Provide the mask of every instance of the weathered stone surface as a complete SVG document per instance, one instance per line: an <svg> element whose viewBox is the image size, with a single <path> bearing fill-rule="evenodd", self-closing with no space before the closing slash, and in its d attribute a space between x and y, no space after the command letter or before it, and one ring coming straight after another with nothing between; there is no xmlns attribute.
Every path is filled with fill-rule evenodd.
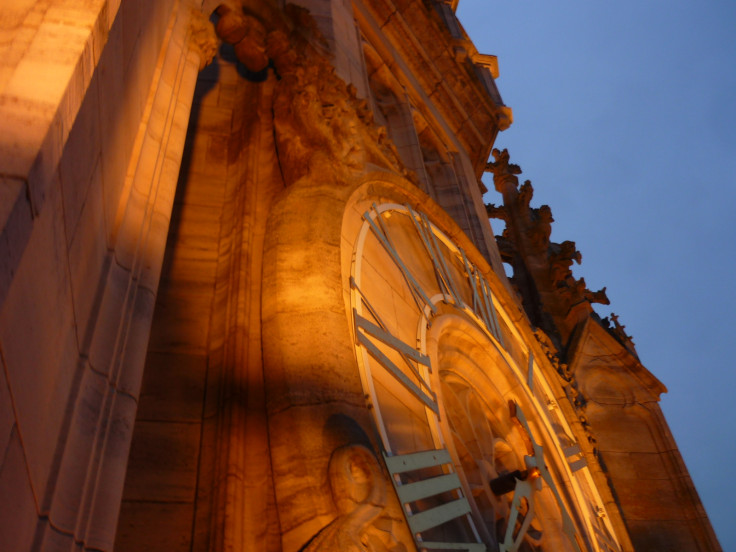
<svg viewBox="0 0 736 552"><path fill-rule="evenodd" d="M69 245L69 267L74 306L75 319L78 330L79 350L84 352L87 344L85 341L93 327L98 309L106 270L111 259L107 246L107 227L103 202L103 188L99 162L99 158L96 163L84 204L81 209L74 234Z"/></svg>
<svg viewBox="0 0 736 552"><path fill-rule="evenodd" d="M195 490L200 431L199 424L175 422L137 420L135 437L131 446L130 462L138 467L134 475L126 479L125 495L127 500L186 501L193 501Z"/></svg>
<svg viewBox="0 0 736 552"><path fill-rule="evenodd" d="M16 272L27 243L30 237L33 225L30 199L27 193L27 182L22 179L7 177L0 177L0 257L4 261L0 267L0 306L3 303Z"/></svg>
<svg viewBox="0 0 736 552"><path fill-rule="evenodd" d="M62 448L57 483L53 495L48 516L52 525L44 531L49 534L55 528L71 535L75 533L78 524L84 525L90 506L84 502L84 491L87 486L94 485L96 456L99 452L92 437L99 435L109 408L111 389L105 377L91 369L89 365L85 365L80 380L78 393L70 407L71 413L68 433Z"/></svg>
<svg viewBox="0 0 736 552"><path fill-rule="evenodd" d="M67 411L68 398L72 392L77 369L78 355L74 317L60 195L57 188L50 196L41 215L36 221L30 238L7 298L0 311L0 345L7 370L9 388L16 409L19 430L23 438L31 477L40 502L46 491L46 485L53 471L57 442L62 435L62 428Z"/></svg>
<svg viewBox="0 0 736 552"><path fill-rule="evenodd" d="M67 241L69 245L74 240L82 211L86 203L91 187L101 188L100 172L101 134L99 96L98 86L99 78L95 75L91 80L64 148L59 167Z"/></svg>
<svg viewBox="0 0 736 552"><path fill-rule="evenodd" d="M172 503L124 501L122 505L121 517L124 521L119 525L116 547L122 550L133 550L138 549L141 535L145 535L146 546L156 550L165 550L173 552L185 552L190 550L190 529L194 506L190 503Z"/></svg>
<svg viewBox="0 0 736 552"><path fill-rule="evenodd" d="M654 549L690 550L700 541L717 545L656 403L663 388L636 360L620 325L579 327L589 314L588 303L603 299L570 277L569 266L581 257L570 243L550 244L550 209L532 210L526 236L531 254L544 253L548 288L531 302L564 321L565 352L532 328L503 283L501 258L485 223L478 179L497 132L511 121L490 75L494 61L475 52L449 6L411 0L356 2L301 0L303 8L258 0L217 2L96 0L82 4L53 0L0 7L0 117L8 131L0 142L0 497L0 542L15 549L316 551L330 549L407 550L414 544L380 458L381 447L358 367L352 316L351 263L363 214L374 203L408 204L428 214L486 275L495 268L494 297L507 316L499 323L508 354L489 363L512 363L553 379L536 391L556 417L561 411L571 428L555 427L565 445L578 440L623 549ZM385 323L405 344L417 339L412 297L385 252L363 270L366 290L395 289L376 299L387 311ZM458 339L444 349L450 365L485 353ZM412 418L398 422L426 448L438 446L424 426ZM214 28L227 43L193 90L197 71L215 54ZM522 379L498 379L503 396L521 390ZM424 286L439 275L428 260L422 268ZM527 209L532 189L521 187L521 202ZM449 273L464 278L461 261ZM396 399L396 412L413 411ZM466 288L462 300L474 302Z"/></svg>
<svg viewBox="0 0 736 552"><path fill-rule="evenodd" d="M26 550L30 549L38 519L37 504L29 478L27 462L17 429L13 429L7 446L3 452L2 462L0 466L0 495L7 498L0 501L0 542L9 550ZM12 496L12 500L7 499Z"/></svg>
<svg viewBox="0 0 736 552"><path fill-rule="evenodd" d="M149 352L146 363L146 368L138 404L137 419L152 421L193 422L201 419L207 369L207 358L203 355L190 355L186 354Z"/></svg>
<svg viewBox="0 0 736 552"><path fill-rule="evenodd" d="M12 400L5 375L6 371L2 358L0 358L0 457L4 457L11 437L11 433L15 425L15 414L12 407Z"/></svg>

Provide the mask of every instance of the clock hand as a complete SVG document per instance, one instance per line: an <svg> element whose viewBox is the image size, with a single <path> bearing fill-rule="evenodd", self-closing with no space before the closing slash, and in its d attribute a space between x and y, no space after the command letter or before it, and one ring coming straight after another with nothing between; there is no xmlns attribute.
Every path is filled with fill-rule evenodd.
<svg viewBox="0 0 736 552"><path fill-rule="evenodd" d="M528 435L532 445L533 456L524 456L525 464L529 470L536 470L540 477L545 481L552 492L558 504L562 517L563 532L567 535L568 539L572 544L576 551L580 552L580 548L575 538L576 530L574 524L556 485L544 461L544 448L536 442L532 433L528 422L521 408L513 401L509 401L510 412L512 417L518 420Z"/></svg>
<svg viewBox="0 0 736 552"><path fill-rule="evenodd" d="M516 479L516 483L508 521L503 543L500 544L499 552L516 552L521 544L530 526L535 513L534 500L534 495L535 489L538 485L538 481L530 478L525 479ZM522 499L526 499L527 509L520 527L515 537L514 533L522 505Z"/></svg>

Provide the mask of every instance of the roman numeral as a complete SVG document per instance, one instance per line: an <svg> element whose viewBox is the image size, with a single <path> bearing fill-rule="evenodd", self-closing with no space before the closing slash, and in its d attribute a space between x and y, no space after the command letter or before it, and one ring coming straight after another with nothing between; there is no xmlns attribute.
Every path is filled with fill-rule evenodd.
<svg viewBox="0 0 736 552"><path fill-rule="evenodd" d="M470 552L485 552L486 546L479 542L472 519L468 515L471 510L469 503L462 493L460 480L455 472L450 453L445 449L438 449L388 457L384 452L384 458L397 494L406 514L408 524L419 550L464 550ZM476 542L433 542L421 540L420 533L428 530L463 516L467 518L477 540ZM454 498L442 502L436 499L432 501L426 499L454 491ZM402 484L400 474L415 472L410 483ZM426 477L426 468L438 468L433 476Z"/></svg>
<svg viewBox="0 0 736 552"><path fill-rule="evenodd" d="M468 259L462 249L457 248L464 265L467 281L458 281L451 268L452 264L443 251L440 238L426 215L413 210L409 205L404 205L432 265L438 290L451 302L460 308L470 308L482 321L491 334L504 346L503 337L494 306L490 284ZM419 283L397 251L383 218L374 204L371 210L363 214L372 231L401 273L418 308L422 310L428 305L432 312L436 314L436 307L425 290ZM472 305L466 305L460 290L469 286L472 298Z"/></svg>
<svg viewBox="0 0 736 552"><path fill-rule="evenodd" d="M575 526L556 485L546 465L544 455L544 450L543 446L537 443L531 430L529 423L520 407L513 401L509 401L511 417L516 419L520 424L529 437L533 451L533 455L524 457L527 467L533 467L537 469L541 478L547 485L552 492L557 502L560 513L562 517L562 530L566 535L576 551L580 552L580 549L575 538L576 530Z"/></svg>
<svg viewBox="0 0 736 552"><path fill-rule="evenodd" d="M440 289L445 296L451 296L453 301L458 307L462 307L464 303L458 290L457 285L449 269L450 264L442 252L435 233L432 229L431 224L425 214L413 211L410 206L406 205L411 219L421 239L433 265L436 279Z"/></svg>
<svg viewBox="0 0 736 552"><path fill-rule="evenodd" d="M354 308L353 314L355 322L356 337L359 344L397 380L408 390L437 415L439 415L439 410L436 400L436 396L412 362L423 366L431 373L431 366L429 357L421 353L414 348L390 334L384 329L358 314ZM416 383L377 346L374 339L398 352L412 373L421 384Z"/></svg>
<svg viewBox="0 0 736 552"><path fill-rule="evenodd" d="M504 540L499 546L500 552L517 552L530 526L535 514L534 487L529 481L524 481L517 479L512 502L510 509L510 516L508 520ZM517 522L521 509L522 501L525 501L527 505L527 511L517 530Z"/></svg>
<svg viewBox="0 0 736 552"><path fill-rule="evenodd" d="M496 315L491 292L490 285L477 269L467 258L463 250L460 248L460 253L463 259L472 295L472 309L474 313L482 319L486 327L490 332L499 342L503 347L503 341Z"/></svg>
<svg viewBox="0 0 736 552"><path fill-rule="evenodd" d="M596 536L596 539L601 549L602 550L608 552L616 552L620 551L620 549L610 535L606 529L603 529L594 524L593 526L593 530Z"/></svg>
<svg viewBox="0 0 736 552"><path fill-rule="evenodd" d="M575 443L574 445L564 448L563 451L566 457L571 470L573 473L587 466L587 459L583 456L576 460L572 460L572 457L582 454L582 450L579 444Z"/></svg>
<svg viewBox="0 0 736 552"><path fill-rule="evenodd" d="M386 229L381 215L377 210L374 203L373 209L374 217L368 212L364 213L363 217L370 226L374 234L402 274L419 309L423 311L426 304L435 313L437 308L417 281L401 258L393 244L389 234Z"/></svg>

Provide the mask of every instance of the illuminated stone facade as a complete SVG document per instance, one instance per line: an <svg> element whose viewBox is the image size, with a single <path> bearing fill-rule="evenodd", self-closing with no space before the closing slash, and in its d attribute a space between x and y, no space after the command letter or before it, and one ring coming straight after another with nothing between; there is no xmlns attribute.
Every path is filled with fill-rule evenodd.
<svg viewBox="0 0 736 552"><path fill-rule="evenodd" d="M492 151L497 133L512 124L495 84L496 58L477 52L454 15L454 5L434 0L306 0L296 5L264 0L75 2L15 2L0 9L0 230L0 497L0 550L344 551L465 550L543 551L720 550L658 405L664 386L639 363L633 344L616 321L600 321L590 304L606 300L604 291L590 292L569 270L579 255L572 243L550 243L550 208L533 208L531 184L520 184L507 152ZM491 171L504 205L483 205L483 171ZM506 221L504 236L494 239L488 216ZM513 266L514 278L506 278L503 262Z"/></svg>

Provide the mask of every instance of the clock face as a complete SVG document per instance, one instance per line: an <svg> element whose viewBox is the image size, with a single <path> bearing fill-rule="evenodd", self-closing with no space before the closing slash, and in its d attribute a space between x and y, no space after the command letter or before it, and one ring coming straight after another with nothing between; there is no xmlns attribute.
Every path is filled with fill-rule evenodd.
<svg viewBox="0 0 736 552"><path fill-rule="evenodd" d="M531 349L516 326L522 317L505 311L492 290L493 286L462 250L424 214L404 204L373 204L365 210L353 249L350 282L354 333L363 386L382 441L387 466L406 513L408 523L420 549L535 551L620 550L580 450L556 400L563 393L545 380Z"/></svg>

